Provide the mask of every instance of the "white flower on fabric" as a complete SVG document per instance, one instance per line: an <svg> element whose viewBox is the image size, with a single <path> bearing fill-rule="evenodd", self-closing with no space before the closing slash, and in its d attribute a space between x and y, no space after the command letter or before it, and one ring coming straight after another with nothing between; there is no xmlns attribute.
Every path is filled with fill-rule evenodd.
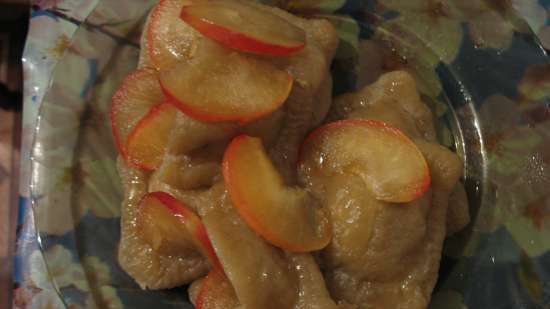
<svg viewBox="0 0 550 309"><path fill-rule="evenodd" d="M57 9L79 20L82 20L87 17L100 0L90 0L86 1L78 0L63 0L57 5Z"/></svg>
<svg viewBox="0 0 550 309"><path fill-rule="evenodd" d="M26 309L66 309L59 295L55 291L48 289L41 291L34 296Z"/></svg>
<svg viewBox="0 0 550 309"><path fill-rule="evenodd" d="M397 35L406 42L414 42L421 41L422 44L415 44L415 49L422 48L413 52L421 55L435 68L439 60L445 63L451 63L457 55L463 38L463 33L460 19L453 5L447 1L439 0L410 0L406 1L398 0L380 0L379 3L385 7L399 12L399 17L388 20L381 25L382 29L387 30Z"/></svg>
<svg viewBox="0 0 550 309"><path fill-rule="evenodd" d="M29 257L30 273L30 278L33 285L44 290L53 289L52 281L59 288L66 287L72 285L76 285L80 282L85 280L85 276L80 265L73 262L72 256L70 251L60 245L54 245L42 254L39 250L34 251Z"/></svg>

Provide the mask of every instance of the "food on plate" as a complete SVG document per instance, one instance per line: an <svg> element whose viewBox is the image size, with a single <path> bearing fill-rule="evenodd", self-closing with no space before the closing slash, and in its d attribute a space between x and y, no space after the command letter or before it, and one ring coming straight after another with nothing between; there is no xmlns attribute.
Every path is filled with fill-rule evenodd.
<svg viewBox="0 0 550 309"><path fill-rule="evenodd" d="M224 185L219 183L213 187L211 191L212 198L209 204L202 205L200 213L211 241L225 273L235 290L239 303L248 308L263 308L267 309L286 308L292 308L298 296L296 292L297 281L295 275L290 268L283 252L267 243L246 224L236 211Z"/></svg>
<svg viewBox="0 0 550 309"><path fill-rule="evenodd" d="M217 41L223 45L240 51L265 55L286 55L300 51L306 45L305 34L304 30L271 12L243 2L217 0L206 3L200 2L184 6L180 15L181 19L208 38Z"/></svg>
<svg viewBox="0 0 550 309"><path fill-rule="evenodd" d="M190 252L190 254L200 252L210 260L211 264L217 266L219 263L212 247L205 228L200 219L189 207L183 204L169 194L160 191L147 193L142 199L139 205L137 225L142 236L155 251L177 254L180 252Z"/></svg>
<svg viewBox="0 0 550 309"><path fill-rule="evenodd" d="M301 149L301 162L306 173L313 171L320 173L319 177L330 177L334 174L343 173L349 173L360 177L371 194L378 200L397 203L409 202L423 196L430 184L430 175L427 164L422 154L415 144L399 130L380 121L372 120L360 120L350 119L331 123L321 127L311 133L307 138ZM315 162L313 166L309 166L309 162Z"/></svg>
<svg viewBox="0 0 550 309"><path fill-rule="evenodd" d="M155 71L149 68L140 68L128 75L123 81L113 96L111 105L110 116L112 130L115 143L121 156L130 162L133 160L128 157L127 144L129 136L143 117L148 114L152 107L165 101Z"/></svg>
<svg viewBox="0 0 550 309"><path fill-rule="evenodd" d="M303 180L330 211L333 229L333 240L322 252L321 260L325 266L325 278L330 292L335 299L358 305L358 308L426 308L437 278L443 242L446 235L447 213L450 196L462 173L462 164L457 155L432 140L433 122L427 108L414 93L414 81L406 72L391 72L383 75L374 83L355 93L336 98L333 105L334 119L352 119L356 121L363 119L384 121L389 125L399 128L413 140L427 162L431 180L430 188L420 197L406 203L389 203L379 199L369 190L365 190L365 180L351 170L343 170L329 178L316 171L323 168L308 168L311 164L319 166L319 160L312 159L300 169Z"/></svg>
<svg viewBox="0 0 550 309"><path fill-rule="evenodd" d="M121 235L118 253L118 259L122 268L144 289L159 289L168 288L191 282L196 279L207 274L211 268L211 264L207 257L198 251L194 252L186 250L175 254L155 250L143 236L136 222L139 216L140 202L147 193L148 173L130 166L123 160L118 160L118 169L125 194L121 215Z"/></svg>
<svg viewBox="0 0 550 309"><path fill-rule="evenodd" d="M234 308L239 305L235 292L231 284L223 272L217 269L213 269L202 281L195 301L195 308L200 309L219 309Z"/></svg>
<svg viewBox="0 0 550 309"><path fill-rule="evenodd" d="M298 279L298 299L295 308L304 309L324 308L325 309L350 309L355 308L355 306L342 302L335 302L328 291L322 274L317 263L311 254L301 253L288 253L287 258Z"/></svg>
<svg viewBox="0 0 550 309"><path fill-rule="evenodd" d="M271 6L240 0L162 0L151 10L142 37L139 67L124 80L112 97L111 114L112 133L120 156L117 166L124 190L118 258L122 268L144 289L165 289L189 284L188 295L195 308L306 309L426 308L436 282L444 237L462 229L469 221L467 198L461 182L462 163L456 154L437 143L432 113L419 94L414 79L405 71L388 72L360 90L333 98L330 68L339 41L332 25L326 20L300 17Z"/></svg>
<svg viewBox="0 0 550 309"><path fill-rule="evenodd" d="M131 163L148 170L154 170L161 164L163 155L167 148L170 132L173 126L177 111L174 106L166 101L151 108L147 114L142 117L132 130L127 138L126 149L127 155Z"/></svg>
<svg viewBox="0 0 550 309"><path fill-rule="evenodd" d="M231 121L248 122L269 114L280 107L286 100L292 88L293 80L292 76L286 72L277 68L268 62L225 49L214 43L204 40L194 58L186 62L175 64L173 68L160 72L159 77L163 90L175 105L185 113L196 119L207 121Z"/></svg>
<svg viewBox="0 0 550 309"><path fill-rule="evenodd" d="M410 74L404 71L392 71L382 75L373 83L363 88L357 92L343 94L337 98L331 108L329 116L331 122L340 119L370 119L382 121L400 130L410 138L414 139L421 138L432 142L436 142L436 137L432 114L427 105L423 103L416 87L416 83Z"/></svg>
<svg viewBox="0 0 550 309"><path fill-rule="evenodd" d="M356 119L370 119L382 121L399 129L409 137L413 139L423 139L430 142L437 142L432 113L426 104L422 102L414 80L410 74L404 71L393 71L381 75L376 82L354 93L349 93L339 96L333 103L328 117L330 121L349 118ZM469 223L469 215L468 202L465 194L453 193L449 207L449 214L447 220L447 230L455 232L464 228ZM463 186L458 182L457 187Z"/></svg>
<svg viewBox="0 0 550 309"><path fill-rule="evenodd" d="M143 49L147 51L142 54L144 59L148 59L152 66L158 69L163 69L171 67L181 61L186 60L191 58L201 37L199 33L186 23L182 23L179 17L182 7L191 3L191 0L161 0L152 10L148 18L143 35L141 44Z"/></svg>
<svg viewBox="0 0 550 309"><path fill-rule="evenodd" d="M306 252L321 249L327 245L330 240L331 230L325 209L318 207L318 203L308 192L301 188L285 185L282 178L268 157L260 139L241 134L232 141L225 152L223 162L223 174L226 185L236 209L243 219L250 225L253 230L272 244L289 251L300 252Z"/></svg>

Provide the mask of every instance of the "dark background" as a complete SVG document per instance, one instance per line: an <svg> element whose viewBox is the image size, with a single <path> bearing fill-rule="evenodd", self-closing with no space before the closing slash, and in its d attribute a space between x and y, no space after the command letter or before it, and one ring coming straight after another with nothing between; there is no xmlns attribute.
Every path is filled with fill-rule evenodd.
<svg viewBox="0 0 550 309"><path fill-rule="evenodd" d="M22 95L22 65L21 58L28 26L29 12L28 0L0 0L0 309L6 309L11 307L11 294L12 290L11 277L12 260L11 255L14 251L15 221L16 212L15 203L18 190L18 176L21 117Z"/></svg>

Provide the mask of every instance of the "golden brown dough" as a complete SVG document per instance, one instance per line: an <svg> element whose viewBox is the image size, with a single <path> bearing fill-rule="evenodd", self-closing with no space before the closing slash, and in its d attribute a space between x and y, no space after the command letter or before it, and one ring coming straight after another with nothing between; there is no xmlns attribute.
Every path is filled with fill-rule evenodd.
<svg viewBox="0 0 550 309"><path fill-rule="evenodd" d="M286 57L259 57L290 73L295 79L293 89L282 109L263 119L248 124L203 122L179 113L176 119L168 149L160 167L150 175L130 168L119 162L119 171L125 187L119 260L124 269L144 288L166 288L188 283L204 275L210 269L207 260L198 253L178 256L167 256L154 251L138 236L136 224L136 204L147 191L166 191L191 207L201 216L216 252L243 308L254 309L371 309L426 309L437 278L444 237L463 228L469 221L468 205L463 186L458 181L462 171L462 164L457 155L437 144L431 111L421 100L414 80L405 70L384 74L373 84L356 93L346 94L338 98L331 107L332 82L329 69L338 42L333 27L325 20L308 20L275 8L252 4L263 10L268 10L306 31L307 43L302 52ZM395 204L378 201L365 190L363 180L353 175L338 175L324 180L323 192L314 192L329 210L333 224L333 241L319 254L324 270L325 279L311 254L286 253L270 245L247 226L234 210L221 181L220 160L226 145L235 134L245 133L262 137L275 164L287 182L293 184L296 180L295 167L298 149L306 133L324 121L330 107L330 120L353 118L381 120L400 129L415 142L427 160L432 180L431 188L419 199L406 204ZM142 38L143 51L140 55L140 66L150 66L146 43ZM195 281L188 292L193 303L196 298L199 281Z"/></svg>
<svg viewBox="0 0 550 309"><path fill-rule="evenodd" d="M200 205L199 210L207 229L217 254L243 308L268 308L278 309L282 308L297 309L354 309L353 305L338 304L332 299L326 287L324 279L314 258L308 253L286 253L272 246L251 230L235 211L222 184L217 184L210 191L212 202Z"/></svg>
<svg viewBox="0 0 550 309"><path fill-rule="evenodd" d="M428 141L436 142L436 137L432 114L428 107L422 102L417 90L415 81L407 71L393 71L382 75L377 81L356 93L350 93L342 95L335 99L329 115L331 120L346 118L375 119L383 121L400 129L410 137L415 138L422 138ZM449 212L447 220L448 236L466 227L470 219L467 197L462 184L458 184L450 199Z"/></svg>
<svg viewBox="0 0 550 309"><path fill-rule="evenodd" d="M181 255L175 255L161 254L153 250L151 246L145 242L139 234L136 222L137 218L137 207L141 197L147 192L148 175L141 171L129 167L119 158L117 167L124 189L125 195L121 211L121 234L118 255L120 266L144 289L160 289L173 287L190 282L206 274L209 268L209 263L199 252L193 253L186 252Z"/></svg>
<svg viewBox="0 0 550 309"><path fill-rule="evenodd" d="M463 183L457 183L449 199L449 206L447 218L447 236L451 235L461 230L467 226L470 221L469 207L467 195Z"/></svg>
<svg viewBox="0 0 550 309"><path fill-rule="evenodd" d="M326 96L332 92L332 80L328 77L331 63L335 53L338 42L337 36L333 27L328 21L320 19L304 19L277 8L265 8L303 29L306 33L307 44L304 50L288 57L273 58L269 61L287 71L295 78L293 89L283 108L285 115L282 128L274 145L270 150L271 157L285 180L289 183L294 183L296 178L296 164L299 147L306 133L319 124L325 117L331 102L331 95ZM329 100L319 100L318 97L329 98Z"/></svg>
<svg viewBox="0 0 550 309"><path fill-rule="evenodd" d="M371 207L369 222L363 222L368 235L363 244L367 249L347 252L344 255L333 245L325 250L324 258L327 262L326 279L332 294L336 299L355 304L360 308L426 309L437 278L441 253L446 227L446 214L449 194L460 176L461 164L456 155L435 143L417 142L428 162L432 177L432 189L420 199L408 204L392 204L379 202L371 198L370 203L364 206ZM354 202L354 197L351 193L349 198L341 197L339 203L330 206L337 209ZM349 217L334 218L334 226L345 225ZM340 242L347 241L345 233ZM368 196L362 195L362 199L369 200Z"/></svg>
<svg viewBox="0 0 550 309"><path fill-rule="evenodd" d="M150 176L121 164L118 170L125 185L125 200L123 207L119 260L123 268L144 288L156 289L172 287L187 283L205 274L209 265L203 257L168 257L153 251L140 239L136 232L136 205L142 195L149 191L163 191L171 194L192 208L197 209L211 198L208 188L221 178L219 165L224 147L231 138L240 132L262 137L267 146L273 146L272 155L282 172L289 179L294 178L294 169L299 143L308 130L319 123L324 117L332 100L330 95L332 87L329 69L337 44L336 34L330 22L319 20L309 20L294 16L279 9L258 5L261 9L271 11L306 31L307 43L305 51L289 57L264 58L265 61L271 61L294 76L295 85L289 98L282 109L265 118L245 125L230 123L210 123L199 121L179 113L172 131L169 149L160 168ZM139 66L151 66L147 45L146 34L141 39L142 45ZM136 190L131 182L134 174L140 174L140 189ZM191 57L201 49L194 48L185 54ZM198 42L190 40L188 46L197 46ZM146 269L142 272L138 270L141 262Z"/></svg>
<svg viewBox="0 0 550 309"><path fill-rule="evenodd" d="M297 254L291 253L287 253L287 258L297 275L298 279L298 301L293 309L355 309L355 305L350 305L346 303L341 303L337 304L332 298L327 290L323 276L314 258L308 253Z"/></svg>
<svg viewBox="0 0 550 309"><path fill-rule="evenodd" d="M296 54L284 57L259 57L267 61L272 62L278 67L290 73L295 79L293 88L282 109L270 116L244 126L226 123L210 123L202 122L186 116L179 115L175 125L174 140L179 144L172 147L179 154L185 154L189 149L193 149L212 142L222 141L238 133L247 133L264 138L267 146L271 149L270 154L275 164L288 182L295 182L295 170L298 148L305 134L323 120L332 102L332 80L329 70L338 42L336 33L332 25L327 20L301 18L279 9L261 5L252 4L261 9L270 11L304 30L306 34L306 46L303 51ZM142 49L141 59L147 59L146 51ZM201 52L199 47L195 52ZM256 127L261 129L259 133Z"/></svg>
<svg viewBox="0 0 550 309"><path fill-rule="evenodd" d="M382 121L400 129L407 135L412 138L422 138L428 141L435 142L436 137L432 114L429 108L423 103L417 90L415 81L411 75L404 71L394 71L382 75L375 83L365 87L356 93L350 93L342 95L335 99L330 112L330 120L349 118L368 119L374 119Z"/></svg>
<svg viewBox="0 0 550 309"><path fill-rule="evenodd" d="M232 206L230 199L223 185L217 185L210 190L211 196L211 202L200 207L199 212L207 229L211 242L227 276L234 288L239 302L247 308L258 308L269 309L292 308L297 300L297 279L291 268L290 268L283 252L268 244L259 236L241 219Z"/></svg>
<svg viewBox="0 0 550 309"><path fill-rule="evenodd" d="M447 213L449 198L459 180L462 170L462 164L457 155L435 143L435 135L431 113L420 99L413 79L407 72L390 72L380 77L378 81L356 93L344 95L336 99L332 111L335 119L354 118L381 120L399 128L414 140L428 162L432 179L431 189L420 199L404 204L392 204L375 200L363 187L362 180L352 175L341 175L329 180L324 198L331 212L334 234L333 240L323 252L322 256L327 283L334 298L355 304L360 308L399 309L423 309L427 307L438 273L443 241L446 235Z"/></svg>

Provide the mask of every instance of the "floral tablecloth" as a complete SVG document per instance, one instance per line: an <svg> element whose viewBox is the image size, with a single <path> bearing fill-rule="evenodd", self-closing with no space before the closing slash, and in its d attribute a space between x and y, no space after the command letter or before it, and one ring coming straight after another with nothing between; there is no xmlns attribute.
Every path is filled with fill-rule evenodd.
<svg viewBox="0 0 550 309"><path fill-rule="evenodd" d="M19 212L17 226L17 250L15 255L13 276L14 286L13 302L14 308L40 309L85 308L103 307L113 309L128 307L111 283L112 268L96 256L84 256L79 260L90 269L95 281L100 283L100 293L91 293L86 283L90 272L85 274L77 264L74 255L61 243L48 247L44 254L48 263L47 268L38 245L34 219L30 212L29 186L30 182L30 153L39 109L46 91L51 83L52 73L59 59L68 51L73 34L97 5L99 0L34 0L30 23L30 27L23 60L25 79L21 179L20 185ZM449 41L445 50L441 50L441 57L454 58L458 52L461 36L469 35L474 42L479 41L485 44L482 48L504 49L511 43L513 31L493 27L500 17L496 14L489 13L468 22L468 30L462 30L459 25L447 28L459 30L444 32ZM526 19L532 29L539 37L546 50L550 49L550 0L511 0L512 7ZM132 16L136 0L109 0L117 5L99 6L93 20L86 20L99 32L109 28L109 33L126 30L124 24L114 24L110 22L113 16ZM435 296L432 308L465 308L469 305L463 301L463 296L446 291ZM69 51L85 56L88 61L85 67L75 67L93 74L104 64L98 61L93 48L80 45L80 49ZM549 224L548 208L543 214L540 209L525 210L524 220L532 220L533 229ZM424 0L406 1L386 0L381 2L398 11L421 6ZM531 78L535 78L548 89L550 81L549 66L539 70L533 69ZM316 6L337 9L354 2L342 0L318 0ZM60 298L57 291L70 286L74 292L69 300ZM548 282L541 286L533 286L531 293L547 294ZM525 248L525 254L535 255L540 253L540 248L534 246ZM71 228L60 222L55 233L61 235ZM520 275L520 279L527 277L533 272L527 269ZM542 299L545 308L550 308L550 299ZM118 216L103 212L100 217ZM56 278L54 287L48 273ZM411 27L421 20L410 20ZM524 92L536 96L528 87ZM300 3L311 3L314 1L303 1ZM515 147L511 141L509 147ZM99 296L101 305L97 305ZM522 237L520 232L516 237ZM455 303L449 304L449 299ZM493 1L503 3L507 1Z"/></svg>

